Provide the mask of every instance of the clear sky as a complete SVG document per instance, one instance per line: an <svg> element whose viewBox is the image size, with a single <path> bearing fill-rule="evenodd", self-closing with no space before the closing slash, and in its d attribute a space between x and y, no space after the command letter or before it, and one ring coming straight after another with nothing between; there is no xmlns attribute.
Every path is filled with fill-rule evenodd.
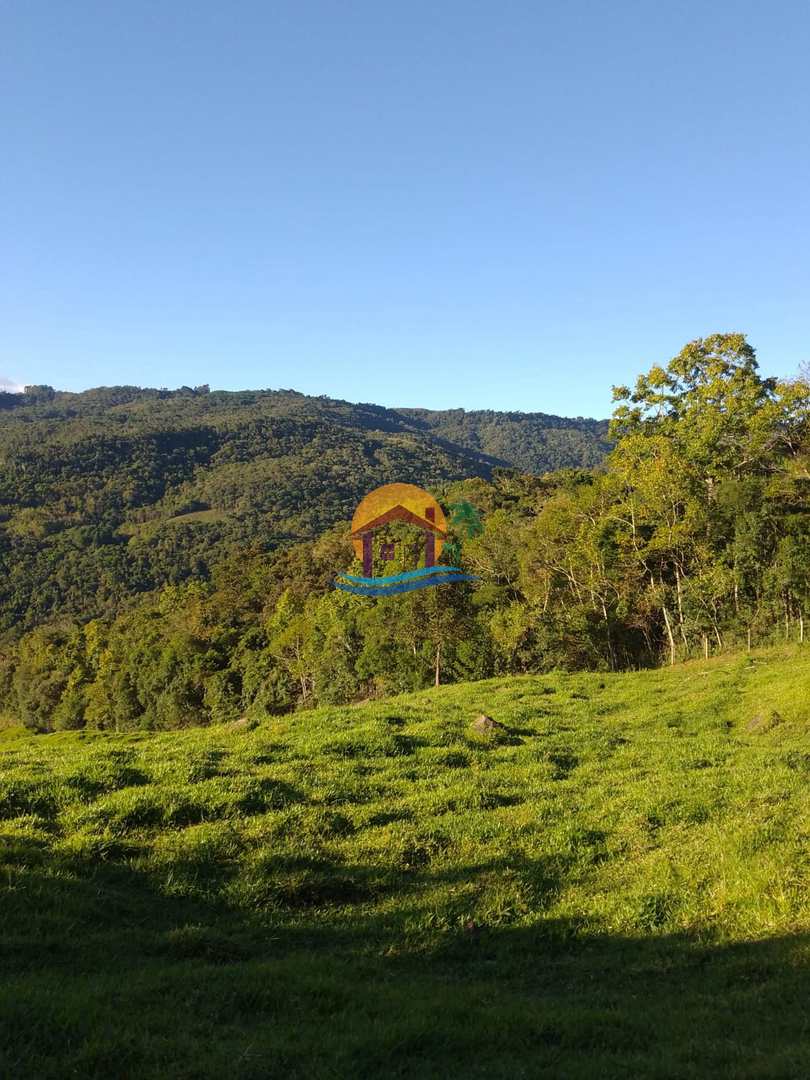
<svg viewBox="0 0 810 1080"><path fill-rule="evenodd" d="M101 384L287 388L388 405L516 409L603 416L610 411L610 386L673 356L686 341L716 330L744 330L767 373L791 374L810 357L810 6L806 1L594 2L527 0L333 0L0 0L0 379L78 389Z"/></svg>

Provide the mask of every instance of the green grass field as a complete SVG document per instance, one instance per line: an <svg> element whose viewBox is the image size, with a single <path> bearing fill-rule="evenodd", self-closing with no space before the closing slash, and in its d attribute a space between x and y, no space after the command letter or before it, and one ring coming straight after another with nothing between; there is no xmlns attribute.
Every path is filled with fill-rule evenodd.
<svg viewBox="0 0 810 1080"><path fill-rule="evenodd" d="M260 723L165 734L15 736L12 728L0 735L0 1077L360 1078L364 1077L805 1078L810 1067L810 651L781 650L638 674L524 677L461 685L350 708L329 708ZM507 726L498 736L475 736L468 725L482 711Z"/></svg>

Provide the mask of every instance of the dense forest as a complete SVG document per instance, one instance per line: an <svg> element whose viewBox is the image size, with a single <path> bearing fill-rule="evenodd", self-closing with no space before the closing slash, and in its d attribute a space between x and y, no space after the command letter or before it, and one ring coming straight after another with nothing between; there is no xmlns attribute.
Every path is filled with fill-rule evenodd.
<svg viewBox="0 0 810 1080"><path fill-rule="evenodd" d="M607 421L569 420L541 414L439 413L391 409L307 396L292 391L210 392L205 386L172 391L117 387L72 394L30 386L23 395L0 394L0 633L27 628L67 615L83 619L116 616L134 595L191 579L208 580L215 568L254 552L266 553L291 542L316 539L326 529L350 517L355 505L368 490L394 479L435 487L446 481L493 474L491 470L528 461L535 472L597 464L607 453Z"/></svg>
<svg viewBox="0 0 810 1080"><path fill-rule="evenodd" d="M720 334L691 342L665 367L656 365L632 387L616 387L608 456L605 429L589 420L547 429L533 416L521 447L518 414L508 414L499 438L497 414L396 412L291 394L213 395L202 389L174 393L108 389L74 397L36 388L3 419L3 560L23 559L24 575L10 573L5 602L7 635L0 652L0 709L38 731L62 728L155 729L233 720L254 712L349 701L449 681L554 669L620 670L803 635L810 590L810 386L804 378L782 381L761 376L754 351L741 334ZM453 511L451 550L481 582L374 600L334 591L334 574L354 566L347 519L358 494L392 478L422 483ZM565 434L558 460L544 461L532 437ZM538 462L534 473L506 466L512 460ZM469 506L482 526L470 528Z"/></svg>

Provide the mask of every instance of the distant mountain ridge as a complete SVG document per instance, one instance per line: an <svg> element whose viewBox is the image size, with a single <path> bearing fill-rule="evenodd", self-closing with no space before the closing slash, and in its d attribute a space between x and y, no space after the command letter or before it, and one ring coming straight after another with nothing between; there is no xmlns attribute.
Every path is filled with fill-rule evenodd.
<svg viewBox="0 0 810 1080"><path fill-rule="evenodd" d="M305 395L293 390L211 391L205 386L171 391L124 386L69 393L38 385L21 394L0 393L0 630L46 620L65 612L86 616L114 612L131 594L207 572L240 545L269 548L284 538L311 538L350 516L356 503L371 488L396 479L434 488L450 481L491 474L497 466L541 474L562 467L591 467L600 462L609 448L606 421L565 418L538 413L392 408Z"/></svg>
<svg viewBox="0 0 810 1080"><path fill-rule="evenodd" d="M513 411L473 410L433 410L417 408L399 408L398 413L420 425L425 430L442 437L467 450L482 452L500 464L516 468L527 473L541 473L562 467L589 467L599 463L611 447L607 439L608 421L583 418L565 418L550 414Z"/></svg>

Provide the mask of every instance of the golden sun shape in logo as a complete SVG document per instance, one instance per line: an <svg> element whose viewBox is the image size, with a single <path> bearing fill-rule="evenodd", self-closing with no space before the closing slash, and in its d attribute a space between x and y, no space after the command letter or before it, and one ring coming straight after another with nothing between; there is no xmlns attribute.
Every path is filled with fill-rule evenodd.
<svg viewBox="0 0 810 1080"><path fill-rule="evenodd" d="M439 504L433 496L416 485L405 483L390 483L374 490L364 497L356 509L352 522L351 533L354 549L358 559L363 559L365 576L371 576L371 545L374 531L389 522L402 521L417 527L425 533L425 566L433 566L441 553L447 534L447 520Z"/></svg>

